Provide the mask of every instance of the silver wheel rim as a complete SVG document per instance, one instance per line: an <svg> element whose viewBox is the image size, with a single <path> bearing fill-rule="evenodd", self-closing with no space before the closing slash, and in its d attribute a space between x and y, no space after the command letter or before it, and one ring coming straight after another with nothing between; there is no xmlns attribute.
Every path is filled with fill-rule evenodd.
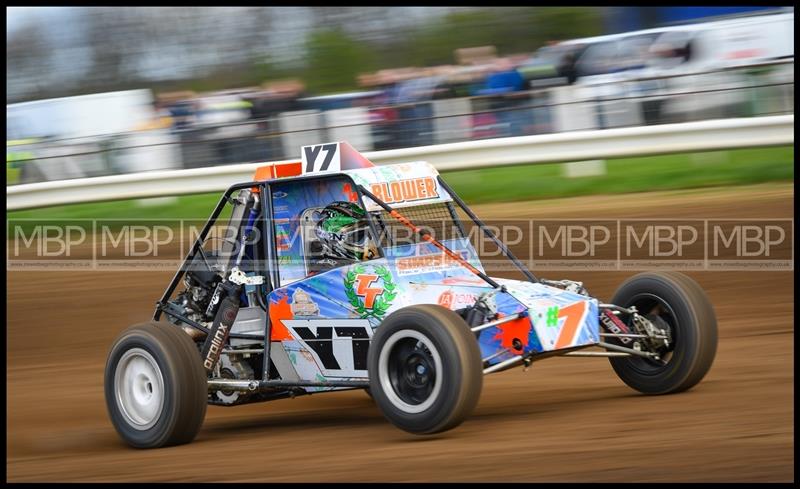
<svg viewBox="0 0 800 489"><path fill-rule="evenodd" d="M438 397L441 390L443 373L441 358L438 351L429 338L415 330L406 329L396 332L390 336L383 346L379 358L378 376L383 391L394 406L407 413L416 414L424 411L431 407ZM408 338L412 338L423 344L429 351L433 358L437 374L434 382L434 386L428 398L420 404L410 404L401 399L395 390L390 378L388 365L390 353L395 344L399 341Z"/></svg>
<svg viewBox="0 0 800 489"><path fill-rule="evenodd" d="M153 356L142 348L134 348L127 351L119 360L116 368L114 385L117 404L128 424L133 428L139 430L146 430L152 427L158 420L163 409L164 401L164 385L162 373Z"/></svg>

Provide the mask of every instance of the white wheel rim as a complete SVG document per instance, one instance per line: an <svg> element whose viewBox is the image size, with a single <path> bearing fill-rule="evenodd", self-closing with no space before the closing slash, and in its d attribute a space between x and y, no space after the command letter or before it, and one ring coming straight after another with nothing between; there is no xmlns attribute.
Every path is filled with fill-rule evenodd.
<svg viewBox="0 0 800 489"><path fill-rule="evenodd" d="M115 389L117 404L126 420L131 427L138 430L146 430L152 427L158 420L163 409L164 401L164 385L162 373L153 356L142 348L133 348L125 353L118 362L115 374Z"/></svg>
<svg viewBox="0 0 800 489"><path fill-rule="evenodd" d="M443 374L442 362L438 351L431 340L418 331L407 329L396 332L390 336L383 346L379 358L378 376L383 391L394 406L407 413L416 414L424 411L431 407L438 397L441 390ZM433 358L436 371L434 386L428 398L420 404L410 404L401 399L394 389L388 371L389 356L393 346L399 341L408 338L412 338L422 343L430 352Z"/></svg>

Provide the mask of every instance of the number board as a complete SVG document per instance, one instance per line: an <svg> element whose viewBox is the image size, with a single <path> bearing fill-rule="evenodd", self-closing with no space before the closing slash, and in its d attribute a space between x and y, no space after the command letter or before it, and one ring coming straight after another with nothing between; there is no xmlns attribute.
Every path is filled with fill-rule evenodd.
<svg viewBox="0 0 800 489"><path fill-rule="evenodd" d="M302 175L321 173L341 172L341 152L339 143L327 143L307 146L302 146Z"/></svg>

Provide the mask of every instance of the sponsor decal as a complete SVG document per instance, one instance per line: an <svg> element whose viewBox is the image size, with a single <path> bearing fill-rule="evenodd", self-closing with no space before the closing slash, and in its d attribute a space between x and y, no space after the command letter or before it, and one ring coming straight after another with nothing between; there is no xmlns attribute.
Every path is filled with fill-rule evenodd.
<svg viewBox="0 0 800 489"><path fill-rule="evenodd" d="M298 287L292 296L291 310L294 316L316 316L320 314L319 306L311 299L311 295L302 289Z"/></svg>
<svg viewBox="0 0 800 489"><path fill-rule="evenodd" d="M384 182L370 184L371 192L387 204L432 199L439 197L436 180L432 177L428 176L424 177Z"/></svg>
<svg viewBox="0 0 800 489"><path fill-rule="evenodd" d="M220 300L221 295L223 288L222 282L217 284L217 285L213 293L210 301L205 313L207 316L211 316Z"/></svg>
<svg viewBox="0 0 800 489"><path fill-rule="evenodd" d="M358 194L352 187L351 183L345 183L342 188L343 193L346 195L349 202L358 202Z"/></svg>
<svg viewBox="0 0 800 489"><path fill-rule="evenodd" d="M541 320L535 323L536 332L545 350L551 351L574 346L584 323L589 309L587 301L582 300L566 306L559 306L551 305L535 314Z"/></svg>
<svg viewBox="0 0 800 489"><path fill-rule="evenodd" d="M445 285L478 285L485 286L486 282L479 278L474 277L472 275L468 276L447 277L442 279L441 283Z"/></svg>
<svg viewBox="0 0 800 489"><path fill-rule="evenodd" d="M292 331L293 335L311 355L314 361L319 367L325 377L367 377L367 356L369 345L372 335L372 328L367 319L294 319L292 320L283 320L283 324Z"/></svg>
<svg viewBox="0 0 800 489"><path fill-rule="evenodd" d="M573 345L578 334L579 330L588 310L588 303L585 301L581 301L557 310L557 318L564 320L561 331L555 344L555 349L565 348Z"/></svg>
<svg viewBox="0 0 800 489"><path fill-rule="evenodd" d="M230 330L239 310L239 306L238 301L228 297L222 301L221 308L220 320L218 324L212 325L212 333L211 337L206 339L203 348L204 367L208 371L212 370L220 355L222 348L228 337Z"/></svg>
<svg viewBox="0 0 800 489"><path fill-rule="evenodd" d="M276 226L276 246L279 251L286 251L291 249L291 245L289 241L289 235L288 231L282 228Z"/></svg>
<svg viewBox="0 0 800 489"><path fill-rule="evenodd" d="M363 318L372 317L381 320L388 310L397 294L396 287L391 274L385 266L374 266L357 264L348 271L344 279L345 293L349 302L356 312Z"/></svg>
<svg viewBox="0 0 800 489"><path fill-rule="evenodd" d="M395 259L395 268L400 276L420 274L459 268L461 265L455 260L443 253L430 254L399 258ZM469 256L468 252L463 250L458 252L464 260L468 260Z"/></svg>
<svg viewBox="0 0 800 489"><path fill-rule="evenodd" d="M760 49L745 49L743 50L735 51L727 53L726 56L727 59L737 59L750 58L757 57L763 55L764 51Z"/></svg>
<svg viewBox="0 0 800 489"><path fill-rule="evenodd" d="M442 306L453 310L472 305L477 301L478 295L468 292L455 292L451 290L448 290L439 295L437 303Z"/></svg>
<svg viewBox="0 0 800 489"><path fill-rule="evenodd" d="M608 310L604 310L600 317L601 321L608 331L614 334L629 334L630 331L627 327L618 317ZM627 344L631 342L633 338L618 338L623 344Z"/></svg>
<svg viewBox="0 0 800 489"><path fill-rule="evenodd" d="M204 367L210 371L213 367L219 355L222 342L228 337L228 325L222 323L214 335L208 352L204 360Z"/></svg>
<svg viewBox="0 0 800 489"><path fill-rule="evenodd" d="M273 195L273 199L280 199L284 198L288 195L286 192L280 191L276 191L271 195Z"/></svg>

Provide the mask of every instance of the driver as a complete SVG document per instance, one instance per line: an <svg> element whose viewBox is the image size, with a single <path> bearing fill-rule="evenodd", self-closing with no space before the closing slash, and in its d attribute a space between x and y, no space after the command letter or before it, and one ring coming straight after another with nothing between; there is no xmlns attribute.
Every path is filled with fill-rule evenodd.
<svg viewBox="0 0 800 489"><path fill-rule="evenodd" d="M342 201L335 201L324 208L320 213L320 217L316 224L314 229L319 245L317 245L318 254L317 267L322 270L357 261L370 260L378 256L377 248L369 235L369 226L365 211L358 204Z"/></svg>

